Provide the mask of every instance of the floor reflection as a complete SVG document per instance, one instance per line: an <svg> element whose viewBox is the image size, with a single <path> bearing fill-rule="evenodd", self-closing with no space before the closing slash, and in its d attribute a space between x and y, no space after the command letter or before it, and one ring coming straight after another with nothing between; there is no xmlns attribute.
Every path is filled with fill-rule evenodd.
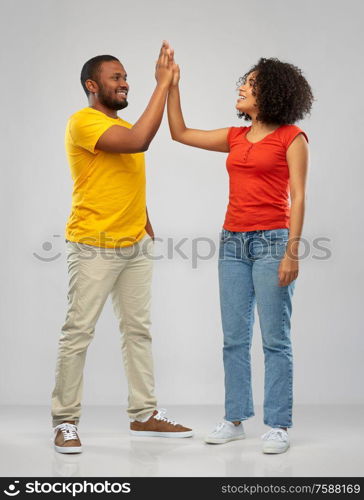
<svg viewBox="0 0 364 500"><path fill-rule="evenodd" d="M80 477L80 466L81 454L62 454L54 451L54 455L52 464L52 468L53 476L58 477Z"/></svg>

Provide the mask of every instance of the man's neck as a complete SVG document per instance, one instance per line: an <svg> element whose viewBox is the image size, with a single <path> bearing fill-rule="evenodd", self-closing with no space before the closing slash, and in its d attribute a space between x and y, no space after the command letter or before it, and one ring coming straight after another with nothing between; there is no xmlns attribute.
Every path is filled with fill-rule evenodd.
<svg viewBox="0 0 364 500"><path fill-rule="evenodd" d="M99 111L103 113L112 118L118 118L117 111L109 108L99 103L90 103L89 106L90 107Z"/></svg>

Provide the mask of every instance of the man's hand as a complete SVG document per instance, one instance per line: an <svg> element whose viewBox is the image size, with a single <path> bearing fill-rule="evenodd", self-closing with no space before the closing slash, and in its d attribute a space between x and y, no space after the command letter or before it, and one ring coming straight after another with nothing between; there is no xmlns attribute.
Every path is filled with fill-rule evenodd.
<svg viewBox="0 0 364 500"><path fill-rule="evenodd" d="M151 238L154 242L155 237L154 232L151 225L150 224L146 226L145 229L147 233Z"/></svg>
<svg viewBox="0 0 364 500"><path fill-rule="evenodd" d="M170 86L173 76L172 64L173 58L169 44L167 41L163 41L158 60L156 62L155 76L158 85L168 87Z"/></svg>
<svg viewBox="0 0 364 500"><path fill-rule="evenodd" d="M170 86L173 87L177 86L179 82L180 78L180 70L179 65L175 63L174 56L174 50L170 45L169 43L165 41L165 47L171 63L172 65L172 69L173 75Z"/></svg>

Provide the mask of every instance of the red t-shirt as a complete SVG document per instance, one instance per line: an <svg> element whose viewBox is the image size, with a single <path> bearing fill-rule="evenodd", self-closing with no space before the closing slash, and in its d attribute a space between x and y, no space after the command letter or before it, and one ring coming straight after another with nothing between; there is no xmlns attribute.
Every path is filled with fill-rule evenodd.
<svg viewBox="0 0 364 500"><path fill-rule="evenodd" d="M226 163L230 181L229 188L229 202L223 227L227 230L240 232L284 228L289 228L290 207L289 200L289 171L286 156L287 149L293 140L298 134L302 133L308 142L307 134L295 125L282 125L261 140L255 143L250 143L246 136L251 127L230 127L227 138L230 150Z"/></svg>

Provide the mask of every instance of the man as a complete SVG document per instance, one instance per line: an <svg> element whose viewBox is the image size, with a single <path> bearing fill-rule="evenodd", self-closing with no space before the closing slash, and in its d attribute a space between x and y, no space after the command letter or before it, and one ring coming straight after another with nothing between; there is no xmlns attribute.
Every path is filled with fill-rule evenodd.
<svg viewBox="0 0 364 500"><path fill-rule="evenodd" d="M164 41L156 65L157 85L143 114L133 126L117 116L117 111L126 107L129 88L125 69L118 59L112 56L97 56L86 62L81 73L81 82L89 101L89 106L73 114L67 124L65 144L74 184L71 213L66 228L66 242L69 279L68 310L59 343L55 385L52 395L52 421L54 429L54 448L61 453L78 453L83 451L77 427L81 413L84 365L88 346L93 337L97 320L110 293L122 336L122 351L129 392L127 412L131 421L130 432L135 436L192 437L193 431L170 420L156 408L150 328L150 295L152 271L151 253L154 237L146 207L144 154L160 126L169 87L173 76L171 51Z"/></svg>

